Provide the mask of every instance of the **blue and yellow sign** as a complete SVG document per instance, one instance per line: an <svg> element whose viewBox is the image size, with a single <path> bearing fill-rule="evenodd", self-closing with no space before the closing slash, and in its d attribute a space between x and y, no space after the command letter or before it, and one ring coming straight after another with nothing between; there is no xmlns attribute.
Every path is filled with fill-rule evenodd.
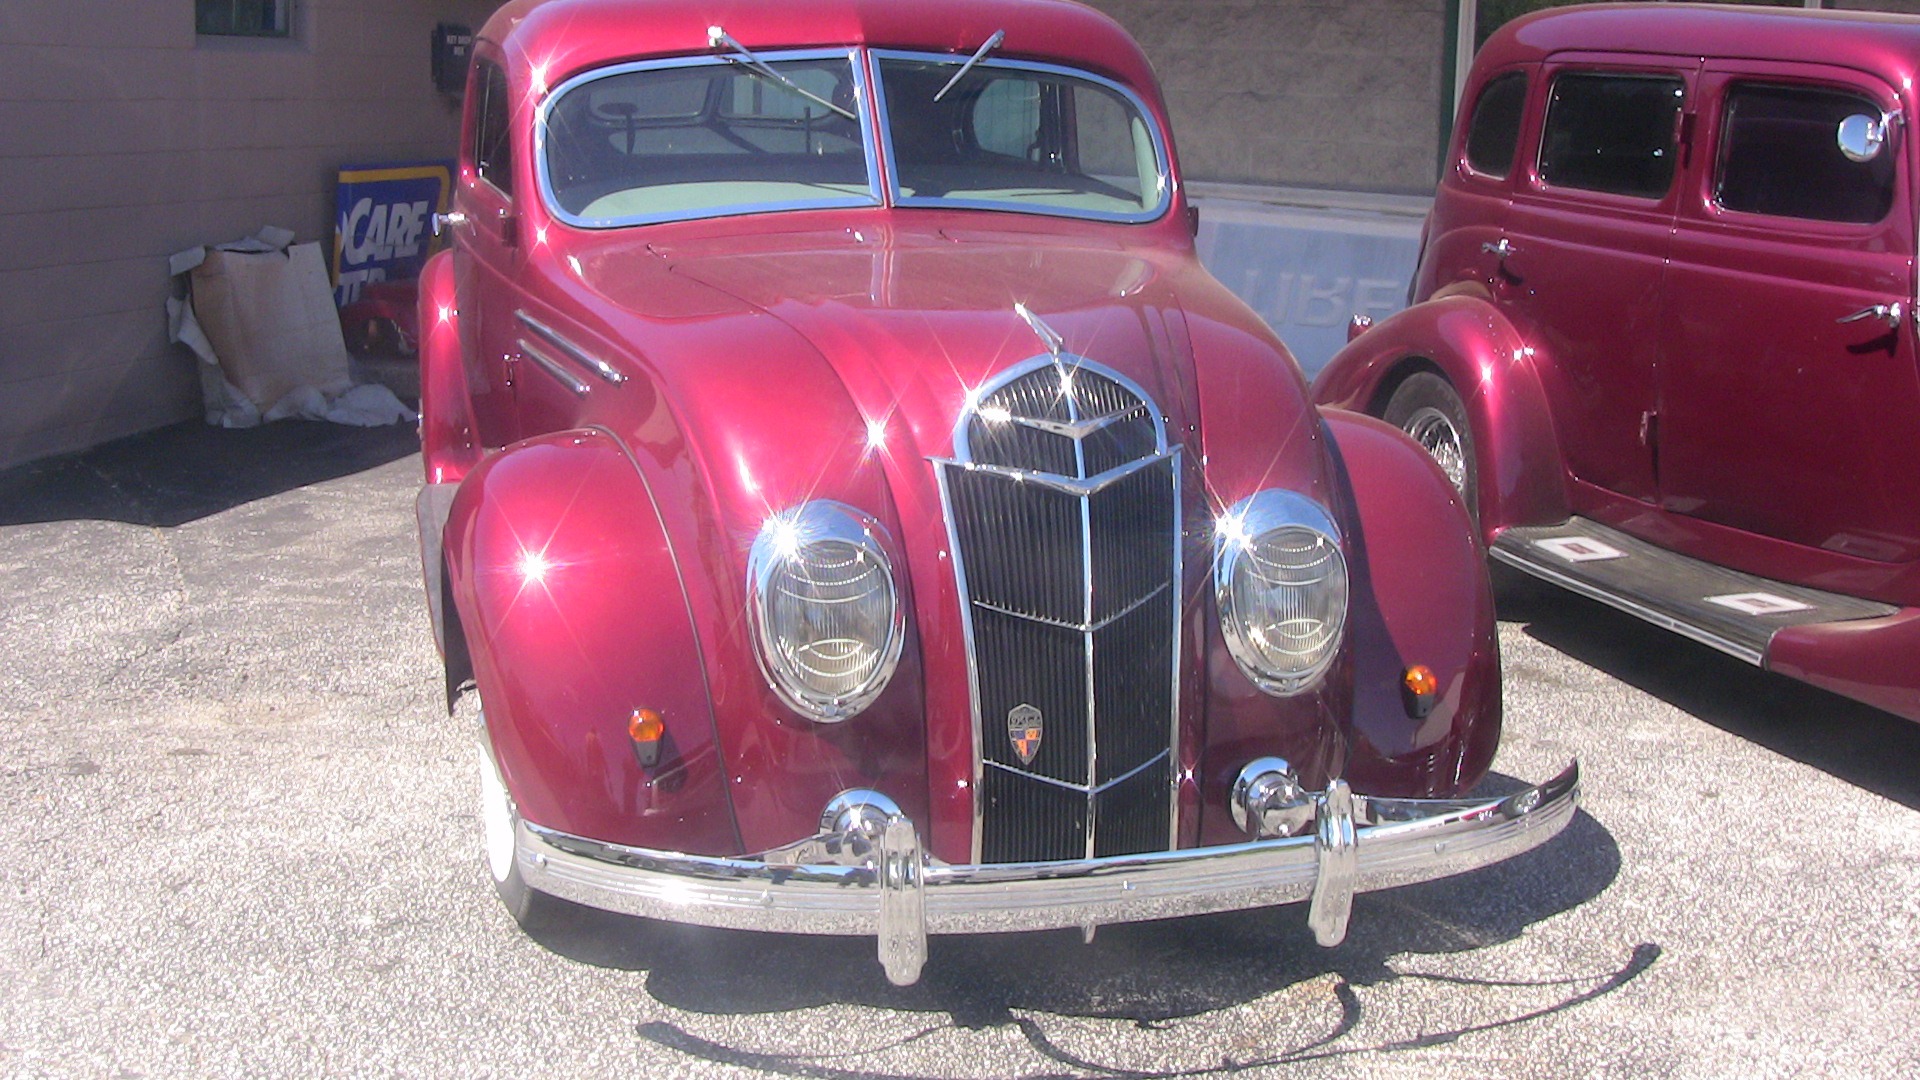
<svg viewBox="0 0 1920 1080"><path fill-rule="evenodd" d="M453 164L445 161L377 166L349 166L338 173L333 271L337 306L344 307L358 298L362 286L370 282L415 279L438 243L431 230L432 214L447 210L452 190Z"/></svg>

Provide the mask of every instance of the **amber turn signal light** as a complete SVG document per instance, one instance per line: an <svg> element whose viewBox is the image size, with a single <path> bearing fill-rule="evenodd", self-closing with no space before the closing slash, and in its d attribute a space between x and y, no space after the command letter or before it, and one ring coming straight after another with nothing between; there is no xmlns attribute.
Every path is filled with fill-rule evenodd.
<svg viewBox="0 0 1920 1080"><path fill-rule="evenodd" d="M650 768L657 764L660 756L660 744L665 732L663 719L657 711L643 708L634 710L629 720L628 731L637 760L644 767Z"/></svg>
<svg viewBox="0 0 1920 1080"><path fill-rule="evenodd" d="M1423 719L1431 713L1438 700L1438 680L1430 668L1424 665L1415 665L1406 669L1403 675L1401 687L1403 699L1408 715L1415 719Z"/></svg>

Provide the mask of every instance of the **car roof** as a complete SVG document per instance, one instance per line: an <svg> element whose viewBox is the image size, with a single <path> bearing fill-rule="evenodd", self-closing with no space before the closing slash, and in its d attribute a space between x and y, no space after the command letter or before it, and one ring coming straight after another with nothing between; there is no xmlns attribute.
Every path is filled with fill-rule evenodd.
<svg viewBox="0 0 1920 1080"><path fill-rule="evenodd" d="M525 62L549 86L576 72L610 62L656 56L714 53L708 41L708 26L718 26L756 52L822 46L871 46L969 55L998 30L1006 35L995 56L1040 58L1101 73L1145 91L1155 87L1150 66L1136 43L1109 17L1074 0L510 0L486 23L479 37L503 48L510 64Z"/></svg>
<svg viewBox="0 0 1920 1080"><path fill-rule="evenodd" d="M1635 3L1590 5L1550 9L1517 19L1498 30L1482 49L1475 63L1488 67L1536 62L1563 51L1596 51L1816 63L1846 66L1875 72L1897 84L1915 72L1920 53L1920 17L1882 13L1712 4Z"/></svg>

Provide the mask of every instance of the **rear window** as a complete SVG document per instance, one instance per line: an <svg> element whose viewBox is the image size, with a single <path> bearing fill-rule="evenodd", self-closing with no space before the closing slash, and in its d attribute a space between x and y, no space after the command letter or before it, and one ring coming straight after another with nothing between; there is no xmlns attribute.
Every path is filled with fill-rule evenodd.
<svg viewBox="0 0 1920 1080"><path fill-rule="evenodd" d="M1854 114L1881 117L1877 104L1851 92L1820 88L1750 84L1731 87L1726 101L1715 200L1727 210L1835 222L1870 223L1882 219L1894 203L1894 154L1888 146L1869 162L1850 161L1839 149L1837 134L1841 121Z"/></svg>
<svg viewBox="0 0 1920 1080"><path fill-rule="evenodd" d="M1474 171L1494 177L1505 177L1510 171L1518 140L1527 89L1525 72L1513 72L1496 77L1487 83L1474 107L1467 138L1466 153L1468 164Z"/></svg>
<svg viewBox="0 0 1920 1080"><path fill-rule="evenodd" d="M1684 85L1679 78L1650 75L1599 73L1564 73L1555 80L1543 132L1539 166L1542 179L1555 186L1658 199L1669 190L1675 170L1677 119L1684 98Z"/></svg>

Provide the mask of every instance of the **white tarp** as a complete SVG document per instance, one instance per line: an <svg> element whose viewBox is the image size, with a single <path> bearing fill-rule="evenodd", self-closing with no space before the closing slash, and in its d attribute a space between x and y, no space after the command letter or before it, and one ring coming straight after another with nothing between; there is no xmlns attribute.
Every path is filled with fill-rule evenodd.
<svg viewBox="0 0 1920 1080"><path fill-rule="evenodd" d="M198 358L208 423L237 429L292 416L367 427L414 420L416 415L386 388L375 385L355 385L319 243L292 244L292 232L268 227L255 237L216 247L188 249L170 258L170 273L188 278L187 296L167 301L171 339L186 345Z"/></svg>

